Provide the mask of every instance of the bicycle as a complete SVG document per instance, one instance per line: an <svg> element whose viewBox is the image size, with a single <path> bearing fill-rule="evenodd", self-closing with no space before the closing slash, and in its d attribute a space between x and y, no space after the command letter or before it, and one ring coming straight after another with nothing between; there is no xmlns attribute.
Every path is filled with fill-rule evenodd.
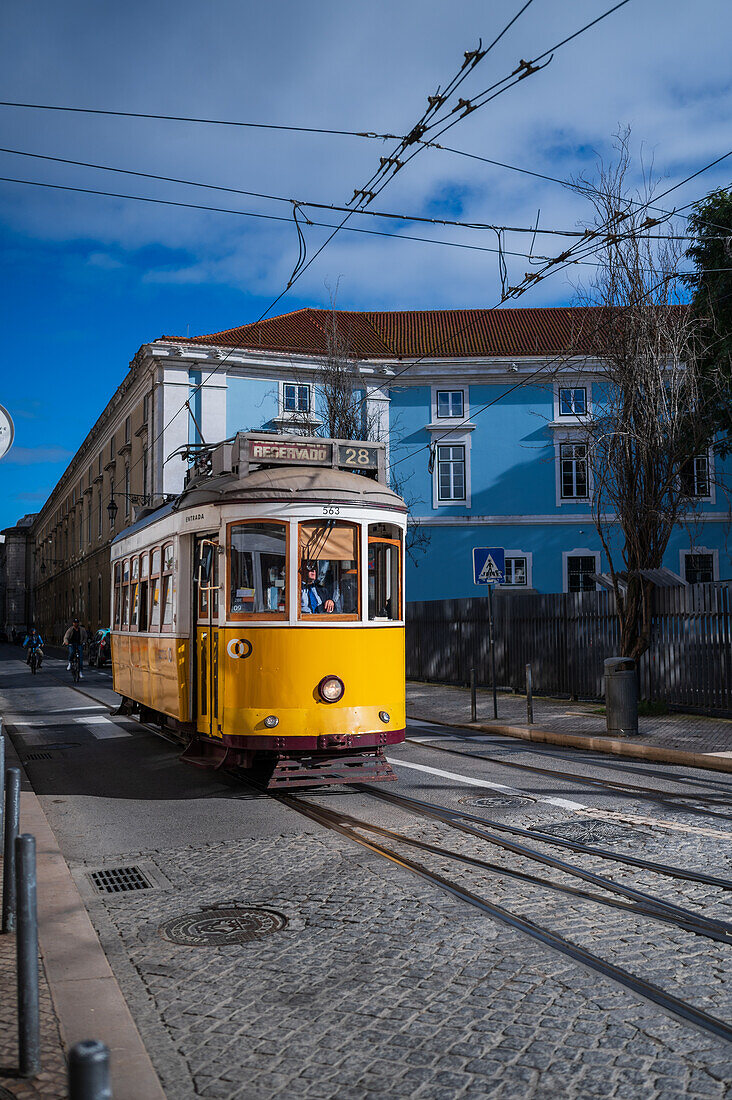
<svg viewBox="0 0 732 1100"><path fill-rule="evenodd" d="M80 658L78 650L75 648L70 660L72 680L75 684L80 680Z"/></svg>
<svg viewBox="0 0 732 1100"><path fill-rule="evenodd" d="M36 649L31 649L29 660L29 664L31 669L32 674L36 674L39 664L38 657Z"/></svg>

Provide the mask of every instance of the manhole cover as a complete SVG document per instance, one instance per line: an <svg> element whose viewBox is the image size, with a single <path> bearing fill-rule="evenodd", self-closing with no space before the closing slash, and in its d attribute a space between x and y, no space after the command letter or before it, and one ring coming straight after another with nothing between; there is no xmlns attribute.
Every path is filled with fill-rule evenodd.
<svg viewBox="0 0 732 1100"><path fill-rule="evenodd" d="M235 908L216 908L174 918L165 923L159 930L165 939L177 944L196 946L204 945L217 946L251 942L284 929L288 923L286 917L274 911L265 909Z"/></svg>
<svg viewBox="0 0 732 1100"><path fill-rule="evenodd" d="M506 806L526 806L533 805L533 800L519 796L503 795L497 795L489 797L482 797L477 799L471 798L464 798L459 801L467 805L482 808L490 808Z"/></svg>
<svg viewBox="0 0 732 1100"><path fill-rule="evenodd" d="M641 834L625 826L617 825L602 819L588 819L553 825L537 825L531 827L531 831L544 833L580 843L595 843L607 840L621 839L641 839Z"/></svg>

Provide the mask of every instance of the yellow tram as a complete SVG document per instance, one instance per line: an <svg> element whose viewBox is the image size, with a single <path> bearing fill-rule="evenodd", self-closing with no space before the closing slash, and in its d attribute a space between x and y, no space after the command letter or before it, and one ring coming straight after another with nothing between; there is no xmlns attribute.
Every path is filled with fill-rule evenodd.
<svg viewBox="0 0 732 1100"><path fill-rule="evenodd" d="M386 484L384 444L240 432L233 440L199 452L181 496L128 526L112 543L112 659L115 690L124 697L124 704L186 742L183 758L202 765L246 767L268 787L393 778L382 747L404 740L405 714L403 557L407 506Z"/></svg>

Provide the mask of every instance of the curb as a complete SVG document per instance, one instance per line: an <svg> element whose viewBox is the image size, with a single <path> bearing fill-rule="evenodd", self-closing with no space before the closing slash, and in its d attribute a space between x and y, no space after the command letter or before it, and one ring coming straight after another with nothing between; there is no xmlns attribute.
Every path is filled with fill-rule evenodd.
<svg viewBox="0 0 732 1100"><path fill-rule="evenodd" d="M551 731L508 725L489 725L467 722L459 723L446 721L425 715L407 714L408 718L448 727L502 735L539 743L551 744L653 762L732 773L732 753L721 755L670 749L646 744L634 744L603 737L564 734Z"/></svg>
<svg viewBox="0 0 732 1100"><path fill-rule="evenodd" d="M21 790L21 831L35 834L37 858L39 944L65 1051L75 1043L92 1037L103 1041L110 1050L111 1081L114 1100L165 1100L165 1095L136 1025L101 945L71 874L37 796L32 790ZM17 758L12 765L20 767L25 787L31 785ZM13 757L17 756L9 736L6 741Z"/></svg>

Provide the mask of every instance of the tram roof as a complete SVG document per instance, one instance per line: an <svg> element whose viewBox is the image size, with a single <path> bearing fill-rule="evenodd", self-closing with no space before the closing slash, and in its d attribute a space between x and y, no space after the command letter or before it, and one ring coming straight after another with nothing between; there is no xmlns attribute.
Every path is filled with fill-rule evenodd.
<svg viewBox="0 0 732 1100"><path fill-rule="evenodd" d="M112 545L174 514L207 504L286 502L294 503L339 504L351 503L364 507L382 507L406 513L407 508L402 498L386 486L365 476L330 468L299 467L260 468L242 478L229 474L198 481L182 492L179 497L142 516L135 522L121 531L112 541Z"/></svg>

